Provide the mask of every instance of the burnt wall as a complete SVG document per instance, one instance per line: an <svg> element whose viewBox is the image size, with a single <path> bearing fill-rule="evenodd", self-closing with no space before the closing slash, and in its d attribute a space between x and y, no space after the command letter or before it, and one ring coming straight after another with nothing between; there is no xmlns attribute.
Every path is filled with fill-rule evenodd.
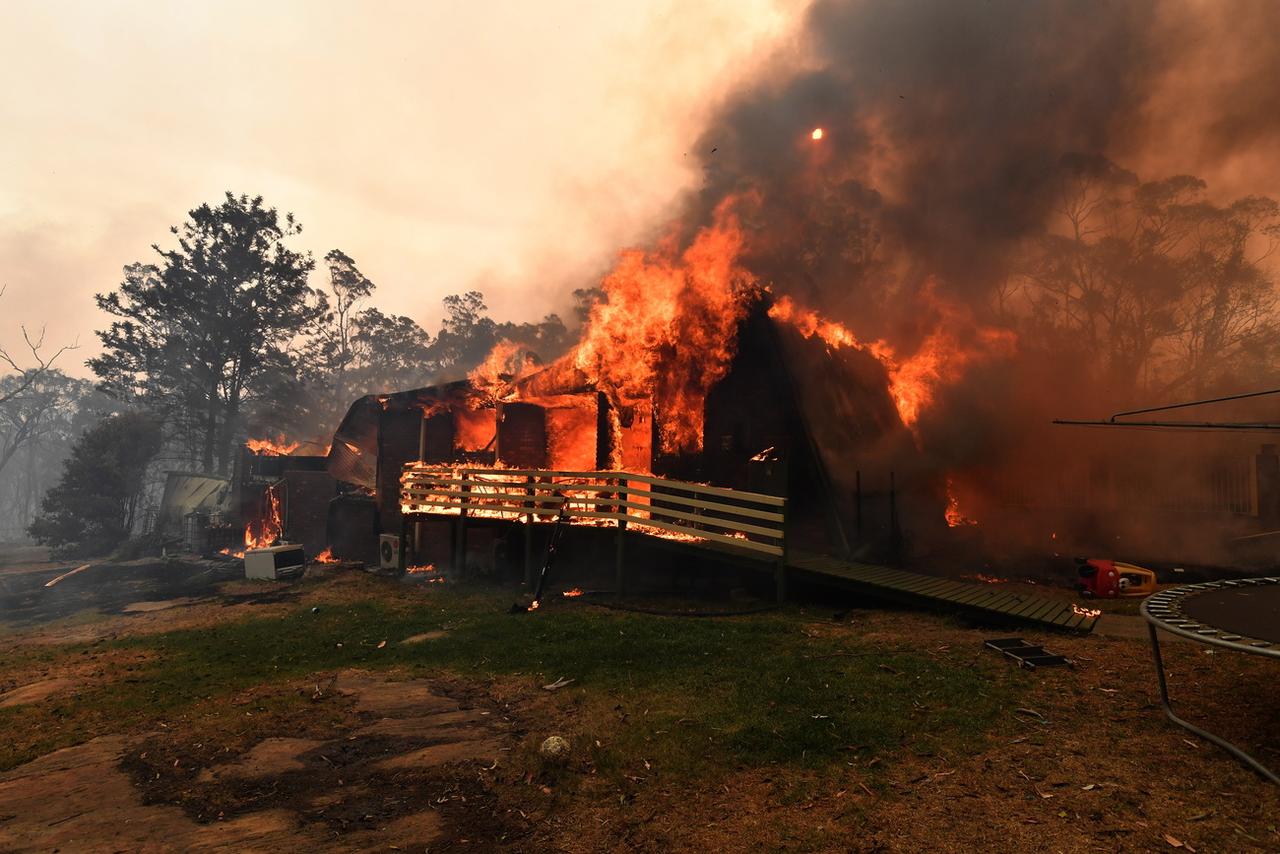
<svg viewBox="0 0 1280 854"><path fill-rule="evenodd" d="M376 499L380 531L390 533L398 533L400 529L400 477L404 464L418 459L422 414L419 410L411 409L406 411L384 411L379 419Z"/></svg>
<svg viewBox="0 0 1280 854"><path fill-rule="evenodd" d="M528 403L514 402L500 405L498 415L497 440L497 456L502 465L518 468L545 468L547 464L547 427L545 410L540 406Z"/></svg>

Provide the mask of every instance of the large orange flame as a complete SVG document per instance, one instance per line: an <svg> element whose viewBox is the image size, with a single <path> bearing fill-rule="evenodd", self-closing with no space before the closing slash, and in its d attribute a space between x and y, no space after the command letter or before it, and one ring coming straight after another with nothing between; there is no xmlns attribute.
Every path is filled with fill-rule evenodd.
<svg viewBox="0 0 1280 854"><path fill-rule="evenodd" d="M1009 330L979 325L965 306L940 298L930 285L919 296L925 308L937 316L937 322L912 355L902 357L885 341L862 342L844 325L821 317L817 312L799 307L788 297L778 298L770 309L770 316L792 325L807 338L818 337L833 349L851 347L864 350L882 362L888 374L891 394L902 423L914 431L921 416L932 404L939 388L959 380L973 361L1010 355L1016 347L1016 336ZM962 338L969 339L969 344L962 343Z"/></svg>
<svg viewBox="0 0 1280 854"><path fill-rule="evenodd" d="M245 528L244 542L246 550L264 548L272 546L282 533L282 519L280 509L280 498L274 485L266 489L264 512L258 519L249 521Z"/></svg>
<svg viewBox="0 0 1280 854"><path fill-rule="evenodd" d="M504 400L514 396L512 383L528 372L534 367L526 350L518 344L504 338L494 346L483 362L469 373L468 377L476 391L487 398L495 400Z"/></svg>
<svg viewBox="0 0 1280 854"><path fill-rule="evenodd" d="M724 376L734 353L737 326L746 308L741 295L752 279L737 261L744 241L735 210L744 201L735 197L720 203L711 224L700 231L686 250L676 256L674 235L657 251L628 250L602 282L604 297L591 309L581 341L571 354L574 363L592 383L618 401L654 400L663 450L686 453L702 448L703 401L708 390Z"/></svg>

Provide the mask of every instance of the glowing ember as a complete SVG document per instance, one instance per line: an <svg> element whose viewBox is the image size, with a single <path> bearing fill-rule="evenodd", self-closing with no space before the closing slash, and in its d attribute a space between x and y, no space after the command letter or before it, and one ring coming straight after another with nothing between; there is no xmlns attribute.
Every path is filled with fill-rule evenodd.
<svg viewBox="0 0 1280 854"><path fill-rule="evenodd" d="M436 569L433 564L426 565L410 566L406 567L406 572L411 574L432 573L436 571Z"/></svg>
<svg viewBox="0 0 1280 854"><path fill-rule="evenodd" d="M266 493L265 511L257 520L253 520L246 524L244 538L246 550L264 548L273 545L282 533L282 522L280 510L280 499L277 493L275 484L267 488Z"/></svg>
<svg viewBox="0 0 1280 854"><path fill-rule="evenodd" d="M584 592L581 588L574 588L563 592L563 596L567 598L574 598L582 596Z"/></svg>
<svg viewBox="0 0 1280 854"><path fill-rule="evenodd" d="M335 564L341 562L337 558L333 556L330 548L327 548L319 554L314 557L314 562L324 564Z"/></svg>
<svg viewBox="0 0 1280 854"><path fill-rule="evenodd" d="M538 609L540 604L539 600L535 600L530 604L529 609L530 611Z"/></svg>
<svg viewBox="0 0 1280 854"><path fill-rule="evenodd" d="M289 442L282 435L273 440L269 438L257 439L251 438L246 441L246 447L255 454L267 456L286 456L291 454L300 446L301 442Z"/></svg>
<svg viewBox="0 0 1280 854"><path fill-rule="evenodd" d="M947 505L944 515L948 526L953 527L978 525L977 521L968 517L961 512L952 480L948 478L946 482L947 500Z"/></svg>
<svg viewBox="0 0 1280 854"><path fill-rule="evenodd" d="M979 574L961 576L967 580L971 580L983 583L992 584L1007 583L1008 579L977 573Z"/></svg>
<svg viewBox="0 0 1280 854"><path fill-rule="evenodd" d="M1101 615L1101 610L1084 608L1074 603L1072 605L1072 610L1075 615L1088 618L1095 618Z"/></svg>
<svg viewBox="0 0 1280 854"><path fill-rule="evenodd" d="M824 130L820 127L814 129L811 133L811 139L816 140L814 141L823 139L824 135Z"/></svg>
<svg viewBox="0 0 1280 854"><path fill-rule="evenodd" d="M232 557L239 559L243 559L245 554L244 551L233 551L229 548L224 548L219 551L219 554Z"/></svg>

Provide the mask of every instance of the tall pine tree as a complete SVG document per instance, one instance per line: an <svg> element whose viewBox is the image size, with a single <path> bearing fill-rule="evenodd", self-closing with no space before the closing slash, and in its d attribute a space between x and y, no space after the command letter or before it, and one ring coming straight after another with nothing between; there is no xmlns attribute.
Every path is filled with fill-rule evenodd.
<svg viewBox="0 0 1280 854"><path fill-rule="evenodd" d="M227 193L221 205L203 205L191 211L186 222L170 230L177 238L177 248L153 247L161 261L155 265L131 264L117 291L95 295L99 308L120 319L99 333L105 352L88 362L107 392L136 400L166 415L172 425L189 435L203 472L227 474L233 445L242 428L244 405L267 387L266 378L289 366L291 343L324 309L306 281L315 264L309 254L292 250L285 244L302 230L291 214L280 215L260 198Z"/></svg>

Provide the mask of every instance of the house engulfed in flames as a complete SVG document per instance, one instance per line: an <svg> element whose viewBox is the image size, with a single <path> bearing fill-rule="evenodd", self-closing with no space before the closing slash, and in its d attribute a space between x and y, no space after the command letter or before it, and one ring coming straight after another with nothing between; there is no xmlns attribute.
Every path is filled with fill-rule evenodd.
<svg viewBox="0 0 1280 854"><path fill-rule="evenodd" d="M719 204L710 222L686 239L675 232L652 249L625 251L600 284L601 297L591 308L576 346L545 367L516 346L503 341L465 380L397 393L365 396L353 404L334 435L326 467L341 486L329 513L329 544L338 555L362 556L379 533L400 531L399 479L403 464L411 460L556 471L621 470L788 496L788 540L801 547L847 549L851 526L868 547L897 541L902 522L946 529L946 480L922 462L914 423L934 392L970 359L1007 344L997 333L964 352L949 352L953 317L904 360L885 342L862 343L847 329L774 294L743 265L746 241L739 214L751 201L732 197Z"/></svg>
<svg viewBox="0 0 1280 854"><path fill-rule="evenodd" d="M583 363L580 349L542 368L517 346L501 345L467 380L392 394L366 396L353 404L334 436L327 469L338 481L361 488L332 515L331 536L336 553L364 553L374 533L400 531L399 479L404 463L421 458L430 463L578 472L624 470L790 497L793 529L815 547L835 546L856 513L855 480L866 479L861 525L869 540L892 538L888 487L890 470L913 471L914 444L896 409L883 363L860 348L840 348L794 324L777 319L771 294L760 291L741 296L719 365L697 341L664 345L653 362L640 366L650 374L646 385L604 382ZM923 493L937 519L942 520L942 503L931 487ZM913 500L906 489L892 499L901 503ZM342 531L364 531L353 539Z"/></svg>

